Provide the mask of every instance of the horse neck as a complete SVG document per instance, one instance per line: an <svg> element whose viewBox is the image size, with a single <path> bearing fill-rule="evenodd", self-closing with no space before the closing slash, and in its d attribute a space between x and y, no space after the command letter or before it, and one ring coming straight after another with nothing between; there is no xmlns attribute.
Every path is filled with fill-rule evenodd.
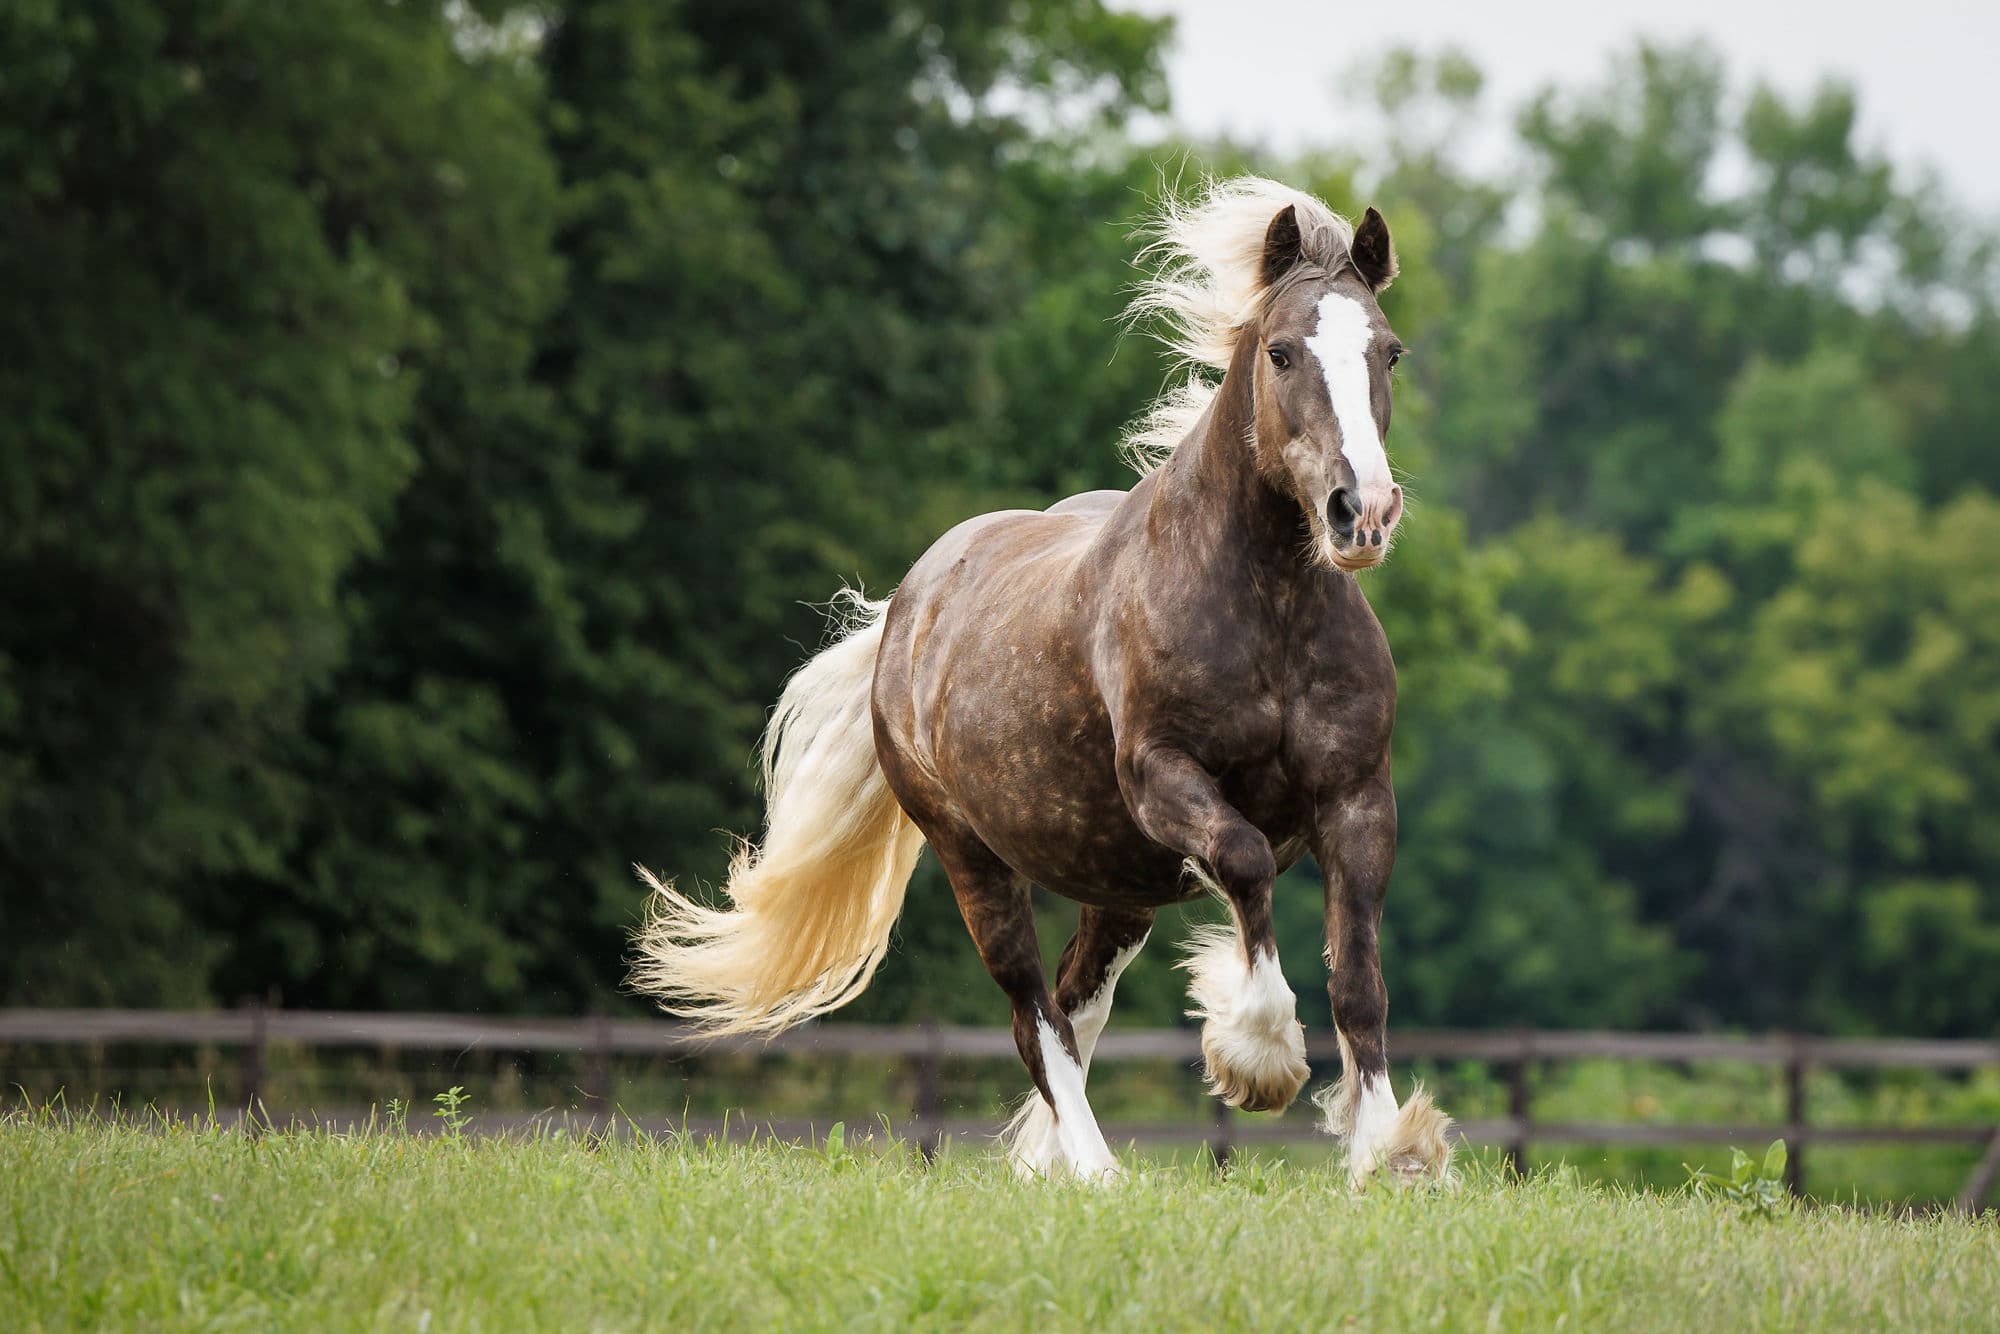
<svg viewBox="0 0 2000 1334"><path fill-rule="evenodd" d="M1290 577L1305 572L1300 514L1296 500L1273 485L1259 468L1254 436L1254 335L1246 333L1206 415L1160 468L1152 510L1180 545L1207 551L1227 551L1264 569L1267 576ZM1191 536L1214 539L1190 544Z"/></svg>

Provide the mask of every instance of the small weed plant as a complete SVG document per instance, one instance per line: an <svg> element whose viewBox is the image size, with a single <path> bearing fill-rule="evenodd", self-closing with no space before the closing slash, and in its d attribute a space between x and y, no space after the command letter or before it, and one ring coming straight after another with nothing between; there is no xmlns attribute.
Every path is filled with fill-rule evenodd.
<svg viewBox="0 0 2000 1334"><path fill-rule="evenodd" d="M1747 1216L1772 1218L1789 1211L1790 1199L1783 1179L1788 1156L1784 1141L1776 1140L1768 1147L1761 1166L1746 1153L1732 1146L1732 1163L1728 1176L1688 1167L1689 1186L1695 1193L1722 1198L1734 1204Z"/></svg>
<svg viewBox="0 0 2000 1334"><path fill-rule="evenodd" d="M434 1095L432 1100L437 1105L432 1115L441 1122L447 1134L455 1138L461 1137L470 1119L464 1110L470 1100L470 1095L460 1086L454 1086Z"/></svg>

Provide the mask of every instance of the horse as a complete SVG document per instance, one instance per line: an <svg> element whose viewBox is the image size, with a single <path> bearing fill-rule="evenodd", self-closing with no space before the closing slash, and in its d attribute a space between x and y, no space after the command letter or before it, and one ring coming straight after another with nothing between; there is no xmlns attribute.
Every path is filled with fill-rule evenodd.
<svg viewBox="0 0 2000 1334"><path fill-rule="evenodd" d="M934 850L984 966L1011 1003L1013 1037L1034 1086L1002 1136L1023 1174L1103 1180L1121 1172L1086 1099L1086 1074L1121 974L1143 947L1159 908L1213 892L1232 920L1195 933L1184 966L1210 1091L1238 1109L1283 1111L1310 1076L1295 997L1282 978L1271 917L1274 879L1309 850L1323 871L1328 986L1344 1072L1315 1098L1357 1189L1382 1172L1399 1183L1450 1179L1450 1121L1419 1086L1399 1105L1389 1080L1378 928L1397 843L1390 760L1397 676L1386 639L1355 575L1386 560L1404 505L1384 451L1399 344L1377 301L1399 268L1387 223L1372 206L1352 224L1308 193L1247 176L1162 205L1133 314L1157 318L1192 374L1148 413L1126 443L1144 473L1130 491L1090 491L1048 507L977 515L943 534L884 601L847 593L839 636L787 682L762 743L767 822L762 844L738 843L721 904L706 903L639 867L649 901L635 940L631 985L713 1034L768 1034L838 1008L862 992L882 959L922 847ZM1051 993L1032 916L1032 883L1082 905Z"/></svg>

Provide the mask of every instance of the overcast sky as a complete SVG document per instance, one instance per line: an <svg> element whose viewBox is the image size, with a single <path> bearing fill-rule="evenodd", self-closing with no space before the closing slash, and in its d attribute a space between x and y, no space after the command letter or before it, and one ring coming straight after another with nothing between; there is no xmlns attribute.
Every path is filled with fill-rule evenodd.
<svg viewBox="0 0 2000 1334"><path fill-rule="evenodd" d="M1197 133L1227 132L1285 148L1339 144L1367 124L1363 113L1336 95L1336 76L1355 62L1398 44L1429 50L1457 43L1484 69L1493 105L1509 107L1545 83L1573 84L1602 77L1608 56L1642 35L1662 39L1706 38L1723 53L1736 88L1757 76L1797 95L1826 75L1839 74L1859 88L1863 144L1887 149L1900 169L1925 161L1939 168L1957 199L1992 217L2000 211L2000 3L1903 0L1894 4L1753 0L1420 0L1405 4L1280 3L1275 0L1115 0L1123 8L1178 17L1177 47L1169 57L1176 120Z"/></svg>

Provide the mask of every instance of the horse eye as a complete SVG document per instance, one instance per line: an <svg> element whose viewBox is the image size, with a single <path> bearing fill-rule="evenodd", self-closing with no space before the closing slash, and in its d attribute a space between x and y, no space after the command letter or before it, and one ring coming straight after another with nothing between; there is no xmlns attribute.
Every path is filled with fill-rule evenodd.
<svg viewBox="0 0 2000 1334"><path fill-rule="evenodd" d="M1290 358L1284 350L1274 346L1267 351L1273 365L1280 370L1288 368L1290 364Z"/></svg>
<svg viewBox="0 0 2000 1334"><path fill-rule="evenodd" d="M1396 367L1403 354L1403 349L1398 349L1389 353L1387 360L1387 366L1391 371Z"/></svg>

